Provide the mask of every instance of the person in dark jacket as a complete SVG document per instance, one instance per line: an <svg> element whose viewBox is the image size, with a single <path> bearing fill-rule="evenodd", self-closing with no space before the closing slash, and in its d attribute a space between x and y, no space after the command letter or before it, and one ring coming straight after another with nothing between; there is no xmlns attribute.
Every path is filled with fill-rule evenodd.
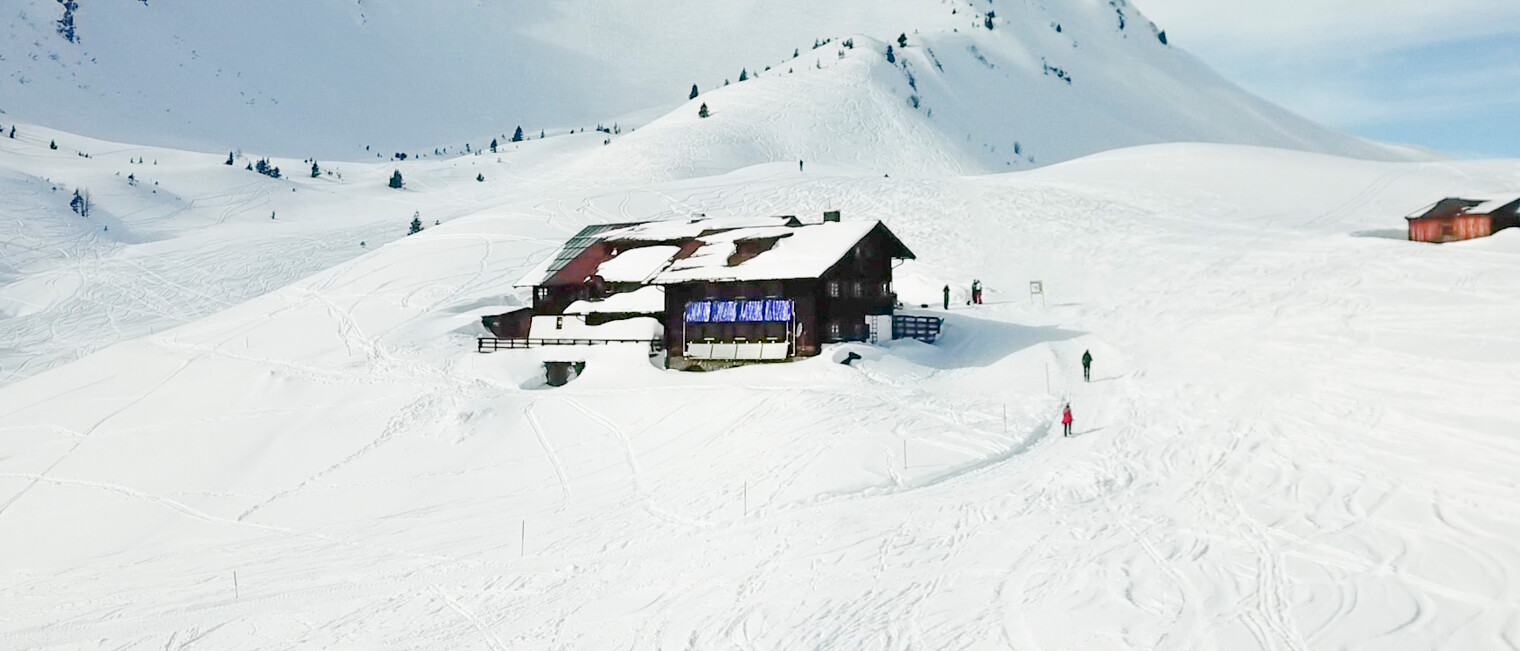
<svg viewBox="0 0 1520 651"><path fill-rule="evenodd" d="M977 279L973 281L971 288L972 296L972 302L979 305L983 303L982 298L982 286L980 280Z"/></svg>
<svg viewBox="0 0 1520 651"><path fill-rule="evenodd" d="M1084 351L1084 354L1081 359L1084 372L1084 381L1090 382L1090 370L1093 359L1089 351Z"/></svg>
<svg viewBox="0 0 1520 651"><path fill-rule="evenodd" d="M944 309L947 310L949 309L950 296L950 289L948 285L945 285L943 289L943 301Z"/></svg>
<svg viewBox="0 0 1520 651"><path fill-rule="evenodd" d="M1062 419L1063 429L1063 437L1069 437L1072 432L1073 416L1069 403L1064 406Z"/></svg>

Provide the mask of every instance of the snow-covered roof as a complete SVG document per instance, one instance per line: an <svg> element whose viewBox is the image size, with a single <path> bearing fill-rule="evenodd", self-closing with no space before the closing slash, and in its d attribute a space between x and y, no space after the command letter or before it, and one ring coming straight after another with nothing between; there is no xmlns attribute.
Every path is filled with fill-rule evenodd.
<svg viewBox="0 0 1520 651"><path fill-rule="evenodd" d="M598 242L609 244L612 250L620 249L623 243L647 244L622 250L598 265L593 275L612 283L640 283L662 285L694 281L778 280L819 277L849 252L856 244L881 225L879 221L802 224L793 217L764 217L760 218L708 218L614 225L594 230L583 230L553 257L522 278L519 287L542 284ZM900 250L893 254L912 258L912 253L893 238Z"/></svg>
<svg viewBox="0 0 1520 651"><path fill-rule="evenodd" d="M1520 197L1511 196L1506 198L1490 199L1481 199L1447 198L1425 206L1405 217L1409 220L1432 218L1448 218L1463 215L1474 215L1491 214L1513 203L1520 202Z"/></svg>
<svg viewBox="0 0 1520 651"><path fill-rule="evenodd" d="M646 286L632 292L619 293L599 301L575 301L563 313L567 315L577 315L599 313L630 314L651 314L663 312L665 308L665 291L663 287L653 286Z"/></svg>
<svg viewBox="0 0 1520 651"><path fill-rule="evenodd" d="M771 280L819 277L849 252L851 248L878 226L879 222L833 222L790 228L764 228L735 230L697 238L701 245L691 256L675 261L651 281L656 284L670 284L693 281L720 281ZM733 266L728 265L741 240L758 240L779 237L771 248Z"/></svg>
<svg viewBox="0 0 1520 651"><path fill-rule="evenodd" d="M631 225L606 232L601 234L604 241L667 241L694 238L704 233L713 231L772 226L781 227L796 222L794 217L723 217L721 218L699 218L649 222Z"/></svg>
<svg viewBox="0 0 1520 651"><path fill-rule="evenodd" d="M1497 199L1489 200L1470 209L1470 213L1477 213L1481 214L1492 213L1510 204L1520 200L1520 198L1514 197L1508 197Z"/></svg>
<svg viewBox="0 0 1520 651"><path fill-rule="evenodd" d="M670 261L680 250L680 246L657 245L629 249L621 252L611 259L603 262L598 266L597 274L608 282L622 282L645 283L668 265Z"/></svg>

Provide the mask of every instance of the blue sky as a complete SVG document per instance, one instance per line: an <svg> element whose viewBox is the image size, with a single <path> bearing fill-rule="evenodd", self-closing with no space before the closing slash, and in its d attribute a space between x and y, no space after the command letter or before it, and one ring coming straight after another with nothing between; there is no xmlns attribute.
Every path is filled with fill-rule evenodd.
<svg viewBox="0 0 1520 651"><path fill-rule="evenodd" d="M1172 43L1195 54L1230 79L1253 92L1318 122L1369 138L1423 146L1463 158L1520 157L1520 0L1184 0L1134 0L1141 10L1167 32Z"/></svg>

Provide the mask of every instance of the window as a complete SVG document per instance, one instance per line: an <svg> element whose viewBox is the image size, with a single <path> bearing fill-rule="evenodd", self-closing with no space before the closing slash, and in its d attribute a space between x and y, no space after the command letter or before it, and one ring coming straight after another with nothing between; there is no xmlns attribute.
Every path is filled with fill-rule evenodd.
<svg viewBox="0 0 1520 651"><path fill-rule="evenodd" d="M830 340L839 340L841 336L841 323L836 320L829 322L828 329Z"/></svg>
<svg viewBox="0 0 1520 651"><path fill-rule="evenodd" d="M550 291L548 287L537 287L536 290L536 296L539 301L546 301L549 299Z"/></svg>
<svg viewBox="0 0 1520 651"><path fill-rule="evenodd" d="M854 298L861 298L864 292L863 282L858 280L851 282L851 296Z"/></svg>
<svg viewBox="0 0 1520 651"><path fill-rule="evenodd" d="M828 296L832 298L836 298L840 297L841 291L840 282L836 280L829 280L826 286Z"/></svg>
<svg viewBox="0 0 1520 651"><path fill-rule="evenodd" d="M883 281L880 285L880 295L883 297L888 297L892 295L891 287L891 283L888 281Z"/></svg>
<svg viewBox="0 0 1520 651"><path fill-rule="evenodd" d="M558 330L563 330L563 322L564 316L556 316L555 329Z"/></svg>

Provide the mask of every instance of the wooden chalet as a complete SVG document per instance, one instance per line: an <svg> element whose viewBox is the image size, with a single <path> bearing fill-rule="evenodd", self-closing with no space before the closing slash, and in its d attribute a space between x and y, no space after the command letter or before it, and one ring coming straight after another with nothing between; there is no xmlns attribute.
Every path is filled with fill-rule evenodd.
<svg viewBox="0 0 1520 651"><path fill-rule="evenodd" d="M892 283L893 262L916 257L882 222L841 222L838 212L829 212L821 223L805 224L793 217L695 219L590 226L578 233L556 254L518 284L533 287L531 338L589 338L608 332L620 340L646 332L666 351L668 368L716 368L740 363L782 360L817 355L826 343L890 338L896 297Z"/></svg>
<svg viewBox="0 0 1520 651"><path fill-rule="evenodd" d="M1438 243L1471 239L1489 236L1500 230L1520 225L1520 198L1495 200L1479 200L1456 198L1447 198L1406 217L1408 224L1408 240L1414 241Z"/></svg>

